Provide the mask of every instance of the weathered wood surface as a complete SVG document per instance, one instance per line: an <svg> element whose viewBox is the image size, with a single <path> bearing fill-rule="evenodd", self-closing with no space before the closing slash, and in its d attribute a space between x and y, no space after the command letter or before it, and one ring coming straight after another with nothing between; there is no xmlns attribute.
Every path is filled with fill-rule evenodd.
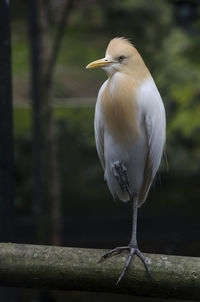
<svg viewBox="0 0 200 302"><path fill-rule="evenodd" d="M147 275L144 266L136 256L133 260L125 276L117 287L115 284L122 270L127 256L126 252L111 257L101 262L99 260L104 250L76 248L20 244L6 243L0 243L0 286L6 286L71 290L76 290L108 292L127 294L150 297L169 298L195 300L200 300L200 258L176 256L145 254L152 272L152 281Z"/></svg>

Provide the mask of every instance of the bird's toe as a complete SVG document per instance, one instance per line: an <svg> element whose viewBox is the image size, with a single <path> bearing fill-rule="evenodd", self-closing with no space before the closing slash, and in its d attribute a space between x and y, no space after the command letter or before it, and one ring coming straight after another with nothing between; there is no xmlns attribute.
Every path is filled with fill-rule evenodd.
<svg viewBox="0 0 200 302"><path fill-rule="evenodd" d="M101 257L101 260L105 259L115 253L118 254L122 252L124 250L129 250L129 246L124 246L120 247L117 247L104 253Z"/></svg>
<svg viewBox="0 0 200 302"><path fill-rule="evenodd" d="M138 248L135 249L135 254L140 258L143 263L148 274L151 279L152 277L151 271L145 257L144 256Z"/></svg>

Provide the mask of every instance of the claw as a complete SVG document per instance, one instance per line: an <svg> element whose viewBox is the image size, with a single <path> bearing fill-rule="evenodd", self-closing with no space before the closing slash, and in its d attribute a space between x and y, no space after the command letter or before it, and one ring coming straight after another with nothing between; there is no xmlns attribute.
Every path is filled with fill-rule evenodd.
<svg viewBox="0 0 200 302"><path fill-rule="evenodd" d="M130 248L130 251L128 259L120 276L118 279L117 283L116 281L116 286L117 286L125 274L126 270L127 270L130 263L132 259L132 258L134 255L136 251L135 248Z"/></svg>
<svg viewBox="0 0 200 302"><path fill-rule="evenodd" d="M147 263L145 258L138 248L137 247L136 252L137 256L140 258L143 263L150 278L152 279L152 274L150 269Z"/></svg>
<svg viewBox="0 0 200 302"><path fill-rule="evenodd" d="M116 247L116 248L111 250L107 252L102 255L101 260L105 259L115 253L119 254L120 253L124 250L129 250L129 255L124 267L124 268L116 283L116 287L117 286L124 276L129 266L132 259L135 254L140 258L143 263L145 267L149 277L152 278L152 275L149 267L144 256L143 255L137 247L127 246L124 246L120 247Z"/></svg>
<svg viewBox="0 0 200 302"><path fill-rule="evenodd" d="M130 184L129 181L127 174L127 169L124 163L120 161L116 161L112 166L112 170L115 177L123 193L125 190L129 195L131 200Z"/></svg>
<svg viewBox="0 0 200 302"><path fill-rule="evenodd" d="M126 246L122 247L124 246L120 247L117 247L109 251L104 253L101 258L102 260L105 259L110 256L114 253L120 254L123 250L127 250L129 248Z"/></svg>

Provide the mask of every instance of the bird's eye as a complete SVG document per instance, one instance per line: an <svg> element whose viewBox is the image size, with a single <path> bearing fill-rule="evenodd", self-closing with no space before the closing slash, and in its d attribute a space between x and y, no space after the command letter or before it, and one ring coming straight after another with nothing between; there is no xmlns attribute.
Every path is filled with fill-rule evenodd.
<svg viewBox="0 0 200 302"><path fill-rule="evenodd" d="M122 54L121 57L120 55L118 59L120 63L121 62L125 59L125 58L124 54L123 56Z"/></svg>

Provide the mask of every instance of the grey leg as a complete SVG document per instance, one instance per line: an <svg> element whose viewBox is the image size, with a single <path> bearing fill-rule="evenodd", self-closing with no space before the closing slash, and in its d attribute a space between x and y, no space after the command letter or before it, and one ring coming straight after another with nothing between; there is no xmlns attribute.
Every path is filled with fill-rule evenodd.
<svg viewBox="0 0 200 302"><path fill-rule="evenodd" d="M127 248L129 251L129 256L122 272L122 273L119 278L116 285L120 282L129 266L130 262L134 255L135 254L141 259L144 265L149 276L152 277L150 269L147 263L145 258L142 254L138 248L137 241L137 228L138 202L138 198L136 195L133 199L133 218L132 231L132 235L131 240Z"/></svg>
<svg viewBox="0 0 200 302"><path fill-rule="evenodd" d="M152 277L150 269L147 263L145 258L138 248L137 241L137 220L138 202L138 198L136 195L133 199L133 216L132 235L131 240L128 246L117 247L105 253L104 253L101 259L105 259L106 258L114 253L120 253L124 250L128 250L129 251L129 255L124 267L124 268L116 284L117 286L125 274L126 270L127 270L132 259L135 254L140 258L143 263L150 278Z"/></svg>

